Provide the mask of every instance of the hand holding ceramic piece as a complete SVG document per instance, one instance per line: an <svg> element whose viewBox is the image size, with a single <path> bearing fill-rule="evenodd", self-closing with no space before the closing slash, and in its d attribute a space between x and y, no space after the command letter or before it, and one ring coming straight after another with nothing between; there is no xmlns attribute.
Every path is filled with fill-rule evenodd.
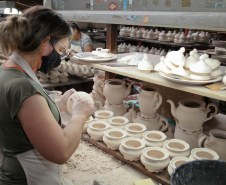
<svg viewBox="0 0 226 185"><path fill-rule="evenodd" d="M76 92L69 97L67 101L67 108L68 112L72 115L72 105L71 98L73 98L77 100L77 99L81 98L85 98L89 101L94 105L94 103L93 99L88 93L80 91Z"/></svg>

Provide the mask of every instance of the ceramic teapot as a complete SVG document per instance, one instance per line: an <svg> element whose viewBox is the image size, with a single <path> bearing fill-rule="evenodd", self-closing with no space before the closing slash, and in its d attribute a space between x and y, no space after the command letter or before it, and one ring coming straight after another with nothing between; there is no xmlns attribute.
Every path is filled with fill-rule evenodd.
<svg viewBox="0 0 226 185"><path fill-rule="evenodd" d="M149 118L154 118L156 113L162 102L162 97L158 92L156 89L150 88L142 87L140 93L138 95L138 100L140 108L141 114L142 117Z"/></svg>
<svg viewBox="0 0 226 185"><path fill-rule="evenodd" d="M195 99L183 99L179 101L179 106L177 107L175 107L175 105L173 101L171 100L167 100L167 102L171 104L171 112L174 117L178 122L179 123L181 128L186 130L189 131L197 131L201 129L202 129L202 124L206 121L211 119L216 115L217 111L218 110L216 105L212 103L209 103L206 108L205 105L205 103L203 101ZM210 113L211 111L210 107L212 107L214 108L214 112L212 113ZM209 113L211 114L207 117L208 113Z"/></svg>
<svg viewBox="0 0 226 185"><path fill-rule="evenodd" d="M123 99L130 94L132 84L128 85L126 88L125 81L118 79L108 79L110 80L106 80L105 83L103 90L103 93L106 98L107 102L114 105L121 104L123 103Z"/></svg>
<svg viewBox="0 0 226 185"><path fill-rule="evenodd" d="M222 160L226 160L226 152L225 148L226 144L226 131L222 130L211 130L209 134L210 135L209 137L203 134L202 133L199 137L199 147L202 147L202 144L204 144L204 147L207 148L214 150L219 156L221 161Z"/></svg>

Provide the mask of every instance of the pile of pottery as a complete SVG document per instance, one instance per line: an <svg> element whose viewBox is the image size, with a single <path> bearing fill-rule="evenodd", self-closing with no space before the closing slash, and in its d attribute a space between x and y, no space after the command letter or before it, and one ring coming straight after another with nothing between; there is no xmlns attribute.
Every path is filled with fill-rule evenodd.
<svg viewBox="0 0 226 185"><path fill-rule="evenodd" d="M125 81L118 79L109 79L105 81L105 84L103 89L103 93L106 99L104 109L109 110L110 110L115 113L113 114L116 116L120 116L124 115L127 111L127 107L128 108L124 103L123 99L130 94L131 88L131 84L128 85L128 87L126 87Z"/></svg>
<svg viewBox="0 0 226 185"><path fill-rule="evenodd" d="M43 73L39 71L37 72L37 76L40 82L43 83L49 83L47 82L54 83L65 82L69 81L68 76L69 75L65 72L59 73L61 72L53 70L51 71L47 74Z"/></svg>
<svg viewBox="0 0 226 185"><path fill-rule="evenodd" d="M140 92L138 95L138 99L140 110L141 111L136 114L136 112L133 112L133 122L136 123L140 123L144 124L147 128L147 130L156 130L165 131L168 127L168 121L164 118L160 116L157 112L162 102L162 97L159 92L155 89L142 87Z"/></svg>
<svg viewBox="0 0 226 185"><path fill-rule="evenodd" d="M173 31L168 31L168 33L165 33L164 29L163 32L162 30L159 34L159 36L158 40L161 41L172 41L173 42L175 38L176 34L177 35L176 31L172 32Z"/></svg>
<svg viewBox="0 0 226 185"><path fill-rule="evenodd" d="M202 33L197 32L192 34L190 31L186 37L184 32L182 32L177 34L174 37L174 41L175 43L179 43L194 44L196 42L209 43L210 41L210 36L208 32L204 33L206 32L200 32Z"/></svg>
<svg viewBox="0 0 226 185"><path fill-rule="evenodd" d="M95 74L93 79L94 83L92 93L91 92L94 102L95 102L94 106L95 104L95 110L102 109L98 107L100 106L104 106L105 102L105 97L103 93L103 89L105 81L105 76L100 74Z"/></svg>
<svg viewBox="0 0 226 185"><path fill-rule="evenodd" d="M160 58L160 63L155 66L153 70L159 71L166 76L179 79L186 80L202 81L206 81L217 78L222 76L223 72L219 67L220 66L220 62L218 60L214 59L210 59L207 54L201 55L203 56L198 57L197 51L195 48L194 50L190 52L190 56L186 59L184 55L185 50L183 47L178 51L172 51L167 54L165 58Z"/></svg>
<svg viewBox="0 0 226 185"><path fill-rule="evenodd" d="M192 35L195 42L209 43L210 41L210 34L207 32L202 32L204 31L200 32L196 31L198 32L193 33Z"/></svg>
<svg viewBox="0 0 226 185"><path fill-rule="evenodd" d="M173 116L176 121L176 126L174 136L174 138L181 139L189 143L191 148L195 148L198 147L198 138L201 133L202 135L203 129L203 123L213 118L216 114L218 110L216 105L212 103L210 103L206 106L205 102L195 99L183 99L178 102L179 106L175 107L174 101L170 100L166 100L171 104L171 112ZM213 112L211 111L211 107L215 111Z"/></svg>

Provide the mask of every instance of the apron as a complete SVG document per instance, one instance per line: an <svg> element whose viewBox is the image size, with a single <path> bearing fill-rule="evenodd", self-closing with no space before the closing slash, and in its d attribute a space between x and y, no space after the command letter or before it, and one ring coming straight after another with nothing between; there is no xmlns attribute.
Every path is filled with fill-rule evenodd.
<svg viewBox="0 0 226 185"><path fill-rule="evenodd" d="M78 53L82 53L83 52L81 46L71 44L71 49L72 49Z"/></svg>
<svg viewBox="0 0 226 185"><path fill-rule="evenodd" d="M46 159L35 149L19 154L15 156L18 160L23 168L24 171L26 176L27 182L28 185L73 185L73 183L64 178L63 175L62 165L59 165L51 162ZM28 75L41 86L44 92L48 95L44 89L43 88L37 77L27 62L19 55L15 52L11 55L10 60L11 60L20 66L27 74Z"/></svg>

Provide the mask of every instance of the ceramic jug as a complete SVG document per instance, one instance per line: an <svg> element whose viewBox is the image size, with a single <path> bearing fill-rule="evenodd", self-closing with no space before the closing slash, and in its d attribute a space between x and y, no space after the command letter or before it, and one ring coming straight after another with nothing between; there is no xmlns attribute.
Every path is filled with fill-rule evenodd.
<svg viewBox="0 0 226 185"><path fill-rule="evenodd" d="M217 107L215 104L211 103L208 104L206 108L205 106L205 102L195 99L183 99L179 101L179 106L177 107L175 107L175 105L173 101L171 100L167 100L167 102L171 104L171 112L174 117L180 125L181 128L186 130L189 131L197 131L201 129L204 122L213 118L217 112ZM214 112L212 113L210 113L211 112L210 106L214 108ZM208 114L209 112L210 114L209 113L209 117Z"/></svg>
<svg viewBox="0 0 226 185"><path fill-rule="evenodd" d="M203 134L202 133L199 137L199 147L201 147L203 143L204 145L204 147L207 148L214 150L219 156L221 161L222 160L226 160L226 152L225 148L226 144L226 131L222 130L211 130L209 134L210 135L209 137Z"/></svg>
<svg viewBox="0 0 226 185"><path fill-rule="evenodd" d="M123 99L130 94L131 88L131 84L127 87L126 88L125 81L118 79L108 79L110 80L106 80L105 83L103 90L103 93L106 98L107 102L114 105L121 104L123 103Z"/></svg>
<svg viewBox="0 0 226 185"><path fill-rule="evenodd" d="M162 96L158 93L156 89L142 87L140 93L139 92L138 97L139 107L140 105L141 116L147 118L154 118L156 113L162 102Z"/></svg>

